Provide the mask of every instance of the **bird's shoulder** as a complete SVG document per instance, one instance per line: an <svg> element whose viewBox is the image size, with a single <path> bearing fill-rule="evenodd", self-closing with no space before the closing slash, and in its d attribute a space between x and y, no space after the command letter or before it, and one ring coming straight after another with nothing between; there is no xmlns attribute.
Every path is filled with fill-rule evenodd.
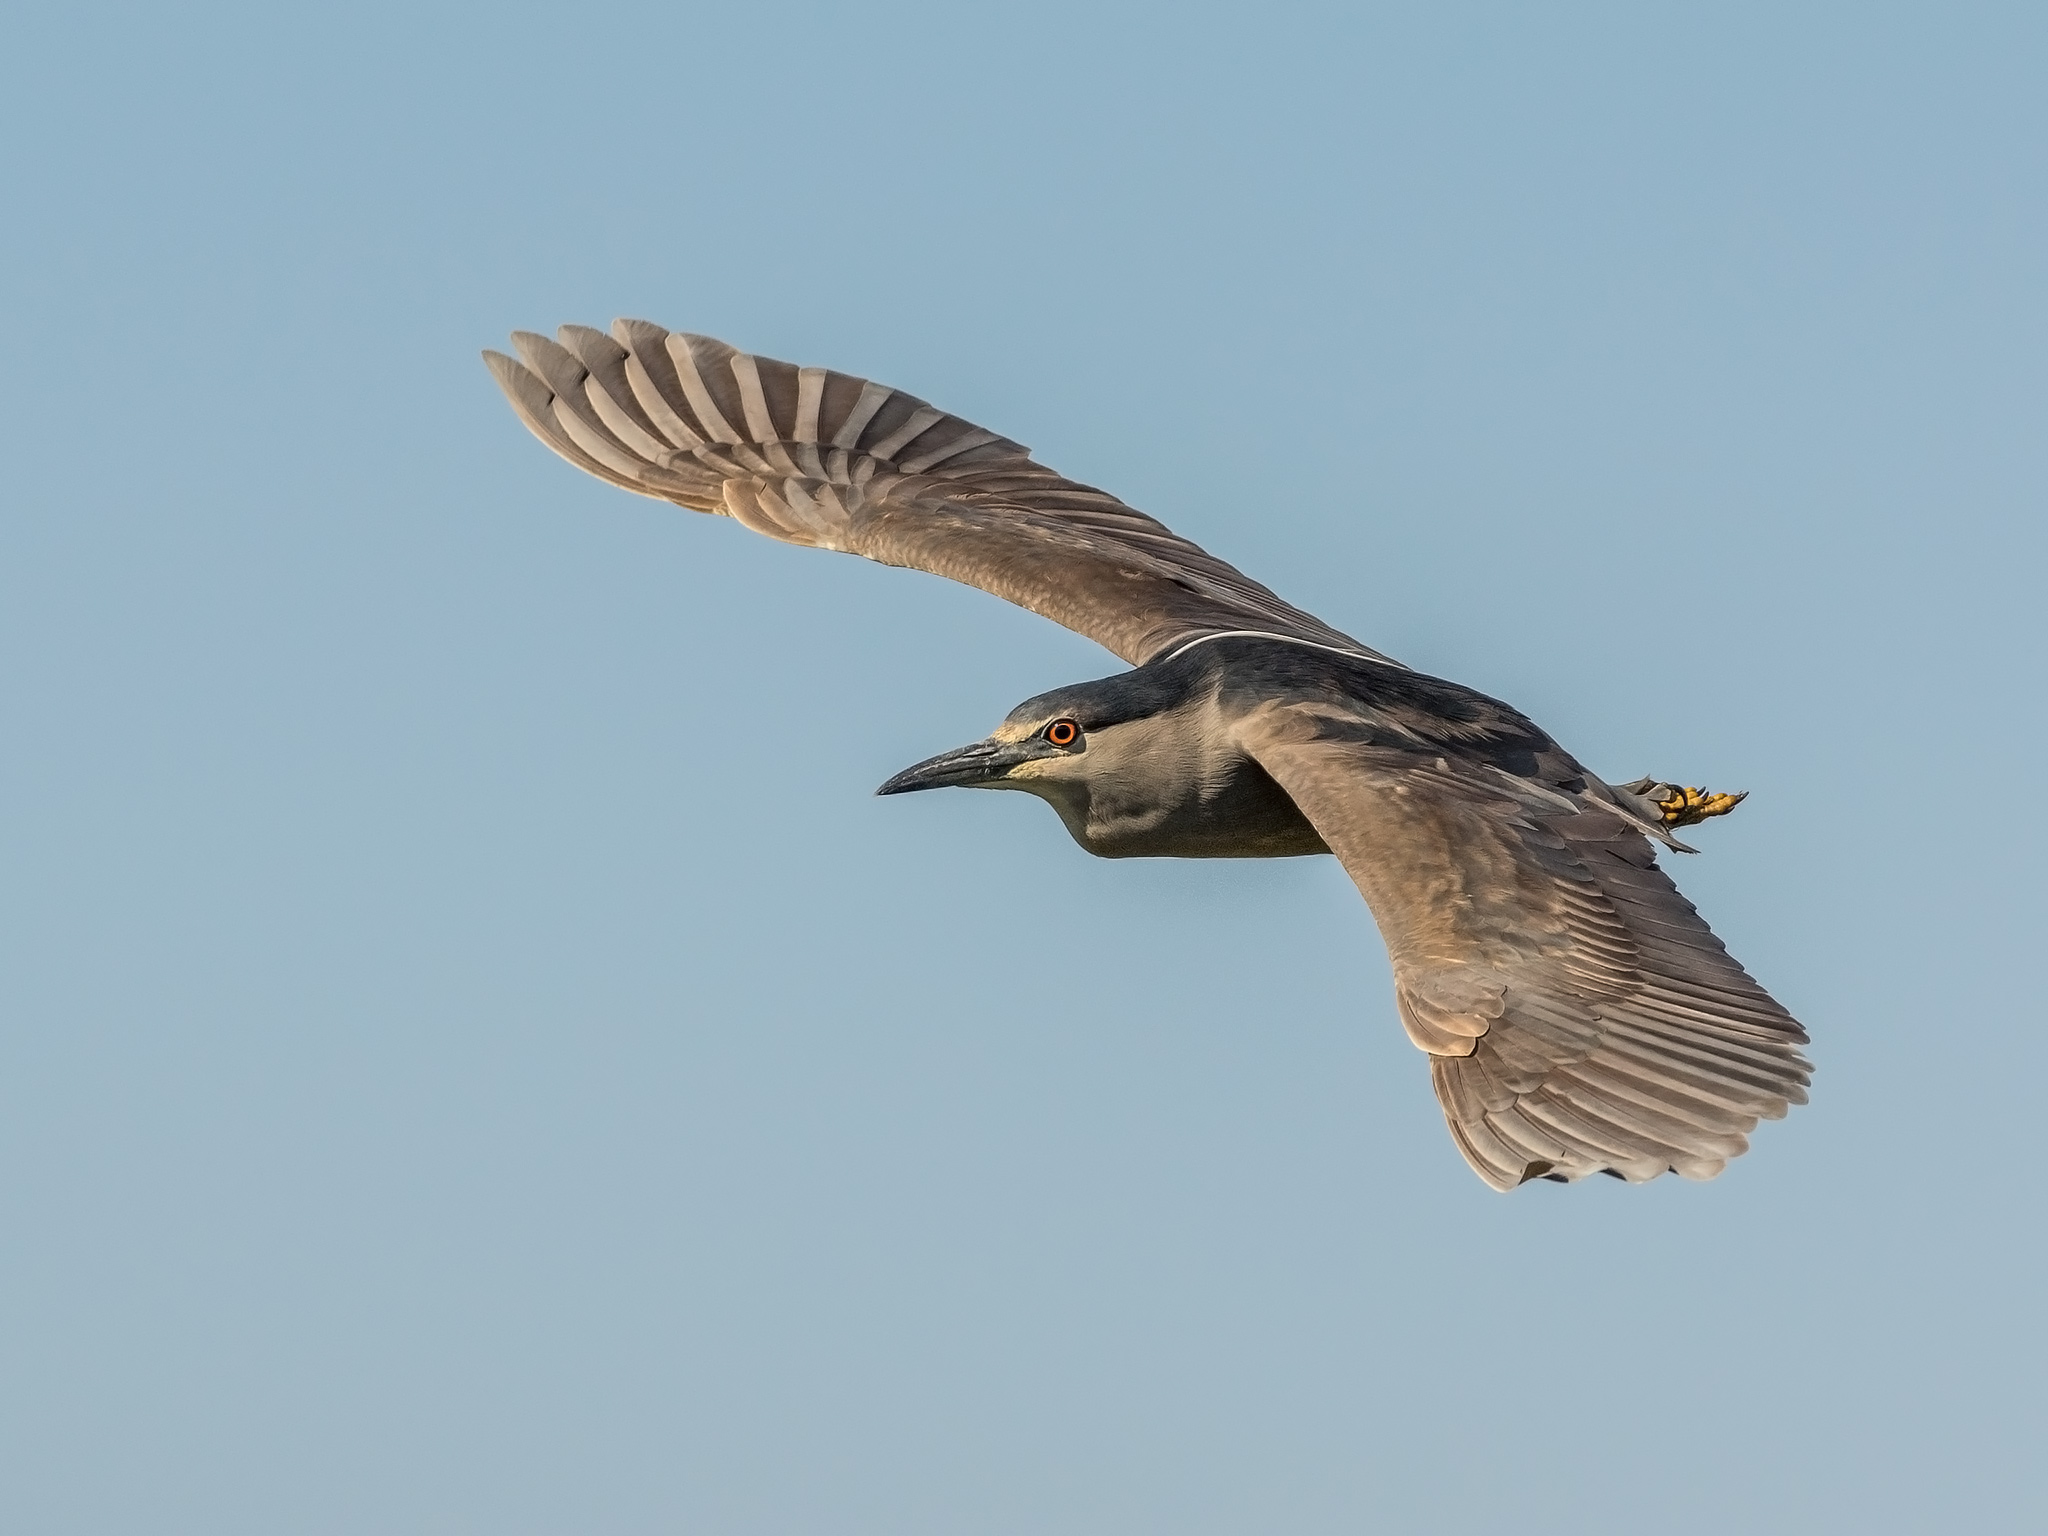
<svg viewBox="0 0 2048 1536"><path fill-rule="evenodd" d="M1516 707L1460 683L1397 665L1284 642L1234 639L1206 645L1213 686L1225 711L1265 741L1368 749L1389 765L1409 756L1442 772L1454 764L1468 770L1489 769L1576 793L1586 787L1586 771L1549 733Z"/></svg>

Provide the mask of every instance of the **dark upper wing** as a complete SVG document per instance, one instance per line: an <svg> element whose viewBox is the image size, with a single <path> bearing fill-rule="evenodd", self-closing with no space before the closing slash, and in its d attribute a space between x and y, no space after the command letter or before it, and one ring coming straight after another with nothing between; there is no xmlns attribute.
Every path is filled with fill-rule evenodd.
<svg viewBox="0 0 2048 1536"><path fill-rule="evenodd" d="M1733 959L1657 864L1649 840L1592 792L1575 793L1494 768L1476 757L1375 741L1325 707L1267 705L1240 723L1240 741L1288 792L1345 866L1371 907L1390 951L1400 1013L1413 1042L1430 1055L1433 1081L1455 1140L1480 1177L1501 1190L1538 1175L1580 1176L1603 1169L1640 1181L1667 1171L1708 1179L1745 1148L1753 1125L1804 1101L1811 1068L1798 1051L1806 1033Z"/></svg>
<svg viewBox="0 0 2048 1536"><path fill-rule="evenodd" d="M717 341L622 319L610 334L563 326L559 343L526 332L513 336L524 362L486 351L485 359L528 428L565 459L614 484L701 511L721 512L773 537L932 572L994 593L1088 636L1137 665L1205 635L1242 630L1268 631L1377 656L1110 495L1061 477L1030 460L1028 449L883 385L745 354Z"/></svg>

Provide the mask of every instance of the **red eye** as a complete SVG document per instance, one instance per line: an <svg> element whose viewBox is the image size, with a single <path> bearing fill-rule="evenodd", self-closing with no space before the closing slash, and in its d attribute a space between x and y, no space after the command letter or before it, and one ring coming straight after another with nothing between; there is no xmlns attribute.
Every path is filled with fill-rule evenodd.
<svg viewBox="0 0 2048 1536"><path fill-rule="evenodd" d="M1064 747L1073 745L1080 737L1080 730L1076 722L1070 719L1061 719L1053 722L1046 727L1043 733L1046 740L1055 746Z"/></svg>

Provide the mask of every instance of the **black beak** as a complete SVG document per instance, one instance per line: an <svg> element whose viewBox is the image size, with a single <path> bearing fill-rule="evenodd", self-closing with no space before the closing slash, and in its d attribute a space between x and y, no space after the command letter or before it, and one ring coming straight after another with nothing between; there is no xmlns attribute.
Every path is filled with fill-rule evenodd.
<svg viewBox="0 0 2048 1536"><path fill-rule="evenodd" d="M891 777L875 791L880 796L944 787L991 787L999 784L1017 765L1053 754L1053 750L1034 738L1022 742L981 741L934 757L914 765Z"/></svg>

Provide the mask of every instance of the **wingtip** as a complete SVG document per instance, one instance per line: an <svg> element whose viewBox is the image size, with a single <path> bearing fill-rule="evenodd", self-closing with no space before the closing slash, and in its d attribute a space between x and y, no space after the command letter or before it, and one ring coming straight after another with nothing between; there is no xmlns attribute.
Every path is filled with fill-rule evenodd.
<svg viewBox="0 0 2048 1536"><path fill-rule="evenodd" d="M522 415L543 411L554 394L536 373L519 360L492 349L482 349L482 360L501 389Z"/></svg>
<svg viewBox="0 0 2048 1536"><path fill-rule="evenodd" d="M546 378L548 360L552 357L564 357L568 353L553 338L529 331L519 330L510 333L510 339L526 367L538 377Z"/></svg>

